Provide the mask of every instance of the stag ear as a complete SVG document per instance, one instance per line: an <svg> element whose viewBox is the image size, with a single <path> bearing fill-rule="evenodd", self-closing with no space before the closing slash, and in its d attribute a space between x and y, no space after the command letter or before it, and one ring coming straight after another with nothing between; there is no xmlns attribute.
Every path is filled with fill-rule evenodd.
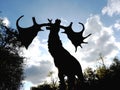
<svg viewBox="0 0 120 90"><path fill-rule="evenodd" d="M48 19L48 21L51 25L52 23L52 19ZM45 30L50 30L52 28L49 26L45 28L47 29Z"/></svg>

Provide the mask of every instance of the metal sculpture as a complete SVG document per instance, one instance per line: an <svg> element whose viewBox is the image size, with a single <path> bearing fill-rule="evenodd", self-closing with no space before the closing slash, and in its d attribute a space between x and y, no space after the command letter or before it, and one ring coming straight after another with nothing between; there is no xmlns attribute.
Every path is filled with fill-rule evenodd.
<svg viewBox="0 0 120 90"><path fill-rule="evenodd" d="M39 31L44 31L40 29L43 27L46 27L47 30L50 30L48 41L48 48L51 55L53 57L55 66L58 68L58 76L60 80L60 90L65 90L65 83L64 76L67 76L68 78L68 89L70 90L74 90L75 80L75 76L77 76L81 83L82 85L84 81L83 73L82 75L82 69L80 64L75 57L70 54L62 45L62 43L60 39L59 34L60 28L64 29L64 31L63 33L67 34L68 38L68 40L69 38L74 46L75 46L77 52L77 47L80 46L82 48L81 44L83 43L87 43L88 42L84 42L84 38L85 39L91 35L92 34L90 34L85 37L82 35L85 29L84 25L81 23L80 23L83 27L82 31L78 32L74 32L72 28L72 23L73 25L72 21L69 26L65 26L61 25L60 26L61 20L57 19L56 18L55 23L52 23L52 20L48 19L48 23L38 24L36 22L35 17L31 18L33 19L33 26L26 28L24 28L20 27L18 23L19 21L23 16L22 16L17 20L16 25L19 32L18 38L21 42L21 44L28 48L28 47L36 36Z"/></svg>

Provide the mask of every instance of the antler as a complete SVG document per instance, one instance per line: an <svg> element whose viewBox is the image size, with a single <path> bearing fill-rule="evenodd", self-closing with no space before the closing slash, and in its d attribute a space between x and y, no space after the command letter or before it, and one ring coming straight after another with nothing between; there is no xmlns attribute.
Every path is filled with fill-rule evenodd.
<svg viewBox="0 0 120 90"><path fill-rule="evenodd" d="M28 47L31 43L32 41L36 36L39 31L44 31L40 29L42 28L36 23L35 17L32 17L33 22L33 26L26 28L24 28L20 27L18 23L19 21L24 15L23 15L17 19L16 25L19 32L19 37L18 38L21 42L21 44L25 46L27 49Z"/></svg>
<svg viewBox="0 0 120 90"><path fill-rule="evenodd" d="M48 22L51 23L52 23L52 19L48 19Z"/></svg>
<svg viewBox="0 0 120 90"><path fill-rule="evenodd" d="M87 44L87 42L84 42L84 38L85 39L91 35L92 34L90 34L85 37L83 37L83 33L85 29L84 24L82 23L78 23L82 25L83 29L79 32L74 32L72 28L72 23L73 25L72 21L69 26L65 28L65 31L63 33L67 34L67 36L71 41L73 45L74 45L76 50L74 51L77 51L77 47L80 46L82 48L81 44L83 43Z"/></svg>
<svg viewBox="0 0 120 90"><path fill-rule="evenodd" d="M40 29L42 28L40 27L46 26L50 26L45 28L49 29L51 25L54 25L54 23L52 23L52 19L48 19L48 22L50 23L37 24L35 18L36 17L32 17L33 22L33 26L26 28L24 28L20 27L18 23L19 21L24 15L20 16L22 17L19 17L16 23L17 28L19 32L19 38L18 39L20 40L22 45L24 45L27 49L28 47L31 43L32 41L36 36L39 31L44 31ZM76 50L74 51L77 51L77 47L80 46L82 48L81 44L83 43L87 44L87 42L84 42L84 38L85 39L91 35L92 34L90 34L85 37L83 37L83 33L85 29L84 24L79 22L79 24L81 24L83 28L82 31L78 32L74 32L72 28L72 26L73 22L71 22L69 26L65 27L66 26L59 25L58 29L59 28L61 28L65 30L63 33L67 34L68 37L71 41L74 46L75 46ZM55 20L59 22L58 23L62 22L59 20Z"/></svg>
<svg viewBox="0 0 120 90"><path fill-rule="evenodd" d="M83 36L83 33L85 29L84 24L79 22L79 24L81 24L83 28L81 32L78 32L82 34L81 35L82 37L80 38L83 38L83 40L82 44L83 43L87 44L89 42L84 42L84 39L85 39L91 35L91 34L86 35L88 36L83 37Z"/></svg>
<svg viewBox="0 0 120 90"><path fill-rule="evenodd" d="M39 24L36 23L35 17L32 17L33 23L34 24L30 27L24 28L20 27L18 23L19 21L24 15L20 16L17 20L16 25L19 32L21 32L23 30L29 29L29 30L34 28L35 29L39 29L35 31L44 31L42 30L41 30Z"/></svg>

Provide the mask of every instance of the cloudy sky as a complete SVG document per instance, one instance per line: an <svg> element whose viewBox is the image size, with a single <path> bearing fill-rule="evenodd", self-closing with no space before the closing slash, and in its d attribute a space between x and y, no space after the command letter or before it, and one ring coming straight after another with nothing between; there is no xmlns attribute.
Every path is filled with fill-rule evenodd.
<svg viewBox="0 0 120 90"><path fill-rule="evenodd" d="M32 17L34 16L36 19L37 23L45 23L47 22L47 18L53 19L54 20L58 18L62 20L62 25L66 26L70 24L70 22L73 22L73 30L77 32L81 30L81 26L77 23L79 22L83 22L85 26L86 31L85 29L84 35L86 35L90 33L92 33L92 35L88 38L85 40L89 43L83 45L82 44L83 48L78 47L78 49L76 53L75 54L75 49L65 34L59 33L61 39L64 47L66 49L73 55L77 58L81 65L84 70L87 67L96 67L100 62L99 58L100 54L104 57L104 61L106 65L110 64L112 59L117 56L119 59L120 55L119 51L120 49L120 0L68 0L0 0L0 18L4 18L6 25L8 25L14 28L16 28L16 21L21 15L25 16L21 19L20 24L23 27L28 27L32 25ZM22 54L26 57L25 64L26 62L25 71L25 80L23 81L24 85L24 89L23 87L22 90L30 90L30 86L39 84L40 83L44 82L48 82L49 78L47 78L49 72L53 70L57 74L57 70L54 65L53 60L51 56L48 51L47 44L47 43L49 32L44 28L44 32L39 32L37 36L27 50L23 47L23 52Z"/></svg>

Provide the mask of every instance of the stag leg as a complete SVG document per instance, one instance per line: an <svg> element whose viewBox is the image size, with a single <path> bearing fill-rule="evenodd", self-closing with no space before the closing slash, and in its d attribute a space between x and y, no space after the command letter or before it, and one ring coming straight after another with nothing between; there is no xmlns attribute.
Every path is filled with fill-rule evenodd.
<svg viewBox="0 0 120 90"><path fill-rule="evenodd" d="M82 89L86 88L85 87L85 80L83 75L82 72L77 74L78 79L77 84L77 88Z"/></svg>
<svg viewBox="0 0 120 90"><path fill-rule="evenodd" d="M64 80L64 76L62 72L60 70L58 73L58 76L60 80L60 87L59 85L60 89L61 90L65 90L66 88L65 81Z"/></svg>
<svg viewBox="0 0 120 90"><path fill-rule="evenodd" d="M75 90L75 76L73 75L69 76L68 77L68 90Z"/></svg>

